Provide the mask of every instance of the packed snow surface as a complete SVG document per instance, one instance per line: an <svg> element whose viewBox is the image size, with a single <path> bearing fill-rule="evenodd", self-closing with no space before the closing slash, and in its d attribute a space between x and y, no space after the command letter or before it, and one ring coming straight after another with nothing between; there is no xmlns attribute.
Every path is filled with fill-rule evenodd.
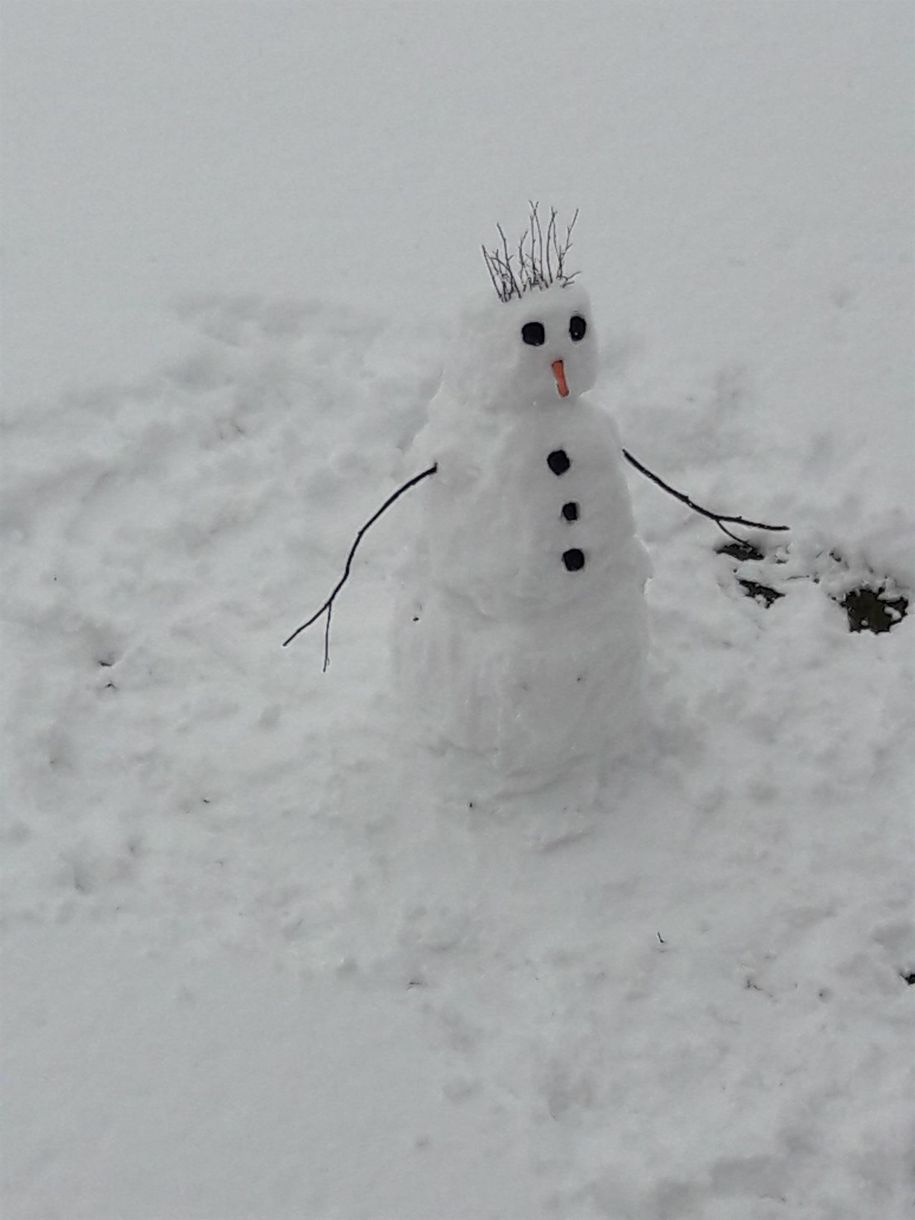
<svg viewBox="0 0 915 1220"><path fill-rule="evenodd" d="M546 7L401 6L334 10L163 4L5 7L5 141L8 370L3 383L4 671L2 1214L21 1220L903 1220L915 1201L915 912L913 908L913 614L882 634L851 632L840 599L866 583L913 597L910 12L901 5ZM429 479L371 527L335 609L328 673L319 623L284 650L280 641L327 597L358 528L414 470L411 452L441 381L453 308L488 280L477 249L495 221L522 224L530 195L581 209L575 254L590 287L602 357L592 398L615 417L624 446L702 504L792 528L750 535L762 559L720 555L721 532L626 467L636 527L651 555L645 732L584 814L537 800L471 810L409 737L389 674L389 624L404 590L408 518L432 503ZM782 592L768 608L739 578Z"/></svg>

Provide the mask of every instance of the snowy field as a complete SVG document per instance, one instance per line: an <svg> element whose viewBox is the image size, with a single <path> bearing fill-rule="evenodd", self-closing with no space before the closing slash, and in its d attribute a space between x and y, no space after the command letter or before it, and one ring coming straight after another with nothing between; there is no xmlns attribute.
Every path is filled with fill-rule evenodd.
<svg viewBox="0 0 915 1220"><path fill-rule="evenodd" d="M900 603L914 594L912 7L906 3L545 4L3 3L3 640L2 1205L8 1220L901 1220L915 1207L914 616L881 633L850 632L842 597L868 583ZM752 535L764 558L740 562L718 552L726 537L630 469L636 524L651 554L649 728L587 818L520 809L482 814L431 788L391 694L387 640L407 517L393 508L368 535L335 614L331 669L323 675L320 627L283 649L279 644L329 593L357 528L412 471L405 456L438 383L451 317L466 296L491 290L479 250L498 220L517 232L531 197L581 212L574 250L603 344L597 398L616 416L627 449L704 505L792 526L790 535ZM744 594L739 577L784 594L770 606Z"/></svg>

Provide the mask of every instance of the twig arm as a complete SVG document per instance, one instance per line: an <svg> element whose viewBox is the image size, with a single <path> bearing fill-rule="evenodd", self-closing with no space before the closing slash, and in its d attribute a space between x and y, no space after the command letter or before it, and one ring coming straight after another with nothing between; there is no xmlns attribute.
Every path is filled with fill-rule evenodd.
<svg viewBox="0 0 915 1220"><path fill-rule="evenodd" d="M627 461L640 472L664 490L694 511L716 522L725 533L729 533L721 523L726 522L750 528L760 529L772 532L784 532L791 528L786 525L773 525L749 520L739 516L716 513L694 502L688 495L675 489L646 467L624 448L622 452Z"/></svg>
<svg viewBox="0 0 915 1220"><path fill-rule="evenodd" d="M320 618L326 612L324 671L329 667L329 640L331 616L334 601L349 577L353 560L363 537L368 530L389 507L403 494L424 479L434 474L439 467L436 462L429 468L410 479L392 494L359 530L347 556L342 576L325 602L309 619L295 630L283 643L283 648L294 640L297 636Z"/></svg>

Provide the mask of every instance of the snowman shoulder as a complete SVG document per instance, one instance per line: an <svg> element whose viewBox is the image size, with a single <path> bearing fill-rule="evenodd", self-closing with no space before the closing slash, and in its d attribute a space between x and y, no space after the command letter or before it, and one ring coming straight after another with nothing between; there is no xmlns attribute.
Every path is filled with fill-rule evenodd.
<svg viewBox="0 0 915 1220"><path fill-rule="evenodd" d="M582 394L579 400L579 407L583 415L588 419L593 422L594 426L600 428L614 436L615 439L619 440L619 429L615 418L610 410L601 402L596 400L589 394Z"/></svg>
<svg viewBox="0 0 915 1220"><path fill-rule="evenodd" d="M608 409L584 394L579 400L578 409L581 431L588 435L594 444L600 447L620 452L622 447L621 435L615 419Z"/></svg>
<svg viewBox="0 0 915 1220"><path fill-rule="evenodd" d="M453 429L440 426L439 420L431 419L415 438L407 456L408 467L416 472L436 465L435 484L441 488L453 487L466 482L473 477L477 467L466 444L462 444L460 439Z"/></svg>
<svg viewBox="0 0 915 1220"><path fill-rule="evenodd" d="M428 419L421 429L417 432L405 453L405 461L409 468L418 470L426 468L436 461L435 451L436 447L434 432Z"/></svg>

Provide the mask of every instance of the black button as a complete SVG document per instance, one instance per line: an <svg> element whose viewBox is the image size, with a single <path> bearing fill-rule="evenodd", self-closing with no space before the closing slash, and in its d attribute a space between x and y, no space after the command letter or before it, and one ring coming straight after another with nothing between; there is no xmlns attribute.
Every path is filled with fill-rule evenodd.
<svg viewBox="0 0 915 1220"><path fill-rule="evenodd" d="M576 342L580 341L584 336L586 332L587 326L585 319L579 315L573 315L570 320L569 331L571 339Z"/></svg>
<svg viewBox="0 0 915 1220"><path fill-rule="evenodd" d="M585 555L579 548L573 548L563 553L562 557L564 565L568 571L577 571L582 569L585 565Z"/></svg>
<svg viewBox="0 0 915 1220"><path fill-rule="evenodd" d="M547 463L550 469L555 475L560 476L567 472L571 465L571 462L565 450L561 449L550 452L547 458Z"/></svg>
<svg viewBox="0 0 915 1220"><path fill-rule="evenodd" d="M575 502L567 502L562 507L562 516L566 521L571 522L578 520L579 516L579 505Z"/></svg>
<svg viewBox="0 0 915 1220"><path fill-rule="evenodd" d="M543 345L545 341L545 329L542 323L538 322L528 322L521 328L521 332L523 340L527 345L538 346Z"/></svg>

